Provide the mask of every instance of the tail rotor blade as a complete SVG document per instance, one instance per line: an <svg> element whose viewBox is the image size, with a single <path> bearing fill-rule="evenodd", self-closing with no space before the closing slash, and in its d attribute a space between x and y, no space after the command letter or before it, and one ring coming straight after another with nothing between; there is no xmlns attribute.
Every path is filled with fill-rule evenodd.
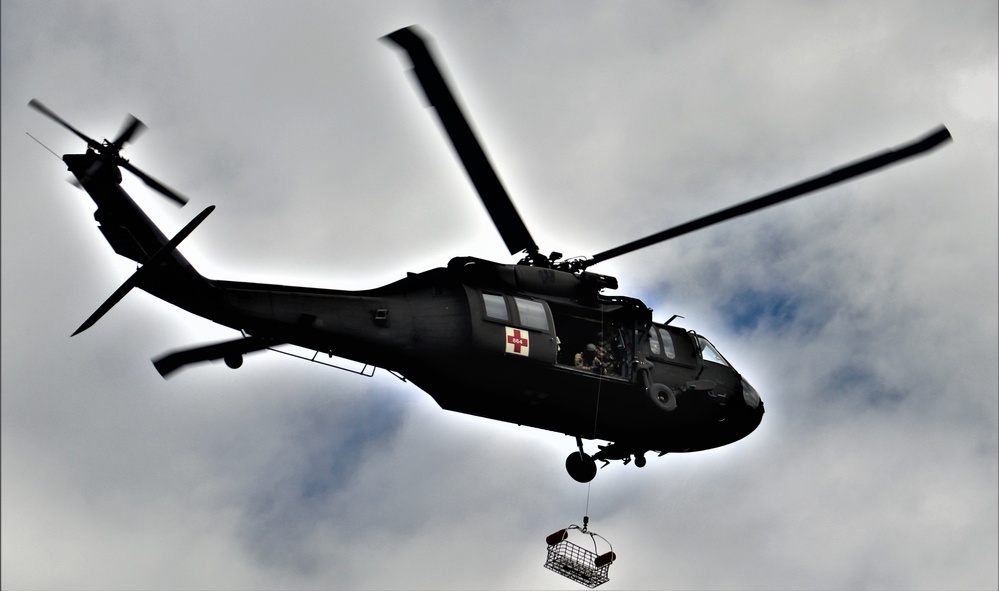
<svg viewBox="0 0 999 591"><path fill-rule="evenodd" d="M186 204L188 200L174 191L142 171L124 159L119 159L118 164L131 172L141 179L150 187L182 206Z"/></svg>
<svg viewBox="0 0 999 591"><path fill-rule="evenodd" d="M132 140L136 133L141 134L147 127L138 119L131 115L128 115L126 126L112 144L118 151L122 148L124 144Z"/></svg>
<svg viewBox="0 0 999 591"><path fill-rule="evenodd" d="M145 129L145 125L136 117L129 115L122 130L114 141L101 144L81 132L64 120L35 98L28 105L57 122L87 142L89 148L101 155L102 159L112 165L123 167L138 177L146 184L153 189L182 206L187 203L187 199L157 180L137 168L119 154L124 144L132 140Z"/></svg>
<svg viewBox="0 0 999 591"><path fill-rule="evenodd" d="M92 149L99 150L102 145L81 132L60 117L46 106L36 99L32 99L29 103L30 106L52 119L66 128L85 141Z"/></svg>

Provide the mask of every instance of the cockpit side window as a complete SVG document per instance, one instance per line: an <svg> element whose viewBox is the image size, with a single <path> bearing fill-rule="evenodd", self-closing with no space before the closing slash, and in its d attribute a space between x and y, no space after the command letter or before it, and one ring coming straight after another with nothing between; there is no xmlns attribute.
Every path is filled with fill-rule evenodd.
<svg viewBox="0 0 999 591"><path fill-rule="evenodd" d="M698 335L697 339L703 360L731 367L730 365L714 347L714 346L703 337Z"/></svg>
<svg viewBox="0 0 999 591"><path fill-rule="evenodd" d="M650 328L649 335L650 354L657 357L664 357L671 360L676 358L676 350L672 336L666 328L654 326Z"/></svg>

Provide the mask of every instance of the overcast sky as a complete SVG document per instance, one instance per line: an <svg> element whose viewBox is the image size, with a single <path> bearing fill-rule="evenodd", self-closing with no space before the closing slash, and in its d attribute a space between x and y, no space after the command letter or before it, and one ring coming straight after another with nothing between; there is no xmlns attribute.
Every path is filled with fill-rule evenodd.
<svg viewBox="0 0 999 591"><path fill-rule="evenodd" d="M262 588L579 588L544 568L546 534L582 519L588 498L592 530L609 539L618 555L606 589L995 589L999 583L999 403L997 171L997 6L995 2L491 3L45 2L2 0L2 587L107 589ZM575 443L566 436L442 411L429 396L381 371L367 379L269 353L249 357L240 371L206 363L163 381L149 362L166 351L231 338L236 334L135 291L83 335L68 336L135 268L113 252L95 227L91 199L68 183L65 166L24 134L29 132L59 154L82 151L82 142L26 106L35 97L95 138L115 137L127 112L150 126L127 153L138 166L192 199L180 210L127 175L123 186L169 236L209 204L219 207L180 247L201 273L215 278L351 289L381 285L464 254L513 263L408 72L408 62L378 37L412 23L427 30L517 208L543 250L587 256L948 126L955 142L924 157L822 193L594 266L618 278L622 294L643 298L660 320L683 314L682 325L707 335L763 395L768 413L751 437L720 450L650 459L646 468L611 464L587 487L569 479L562 464Z"/></svg>

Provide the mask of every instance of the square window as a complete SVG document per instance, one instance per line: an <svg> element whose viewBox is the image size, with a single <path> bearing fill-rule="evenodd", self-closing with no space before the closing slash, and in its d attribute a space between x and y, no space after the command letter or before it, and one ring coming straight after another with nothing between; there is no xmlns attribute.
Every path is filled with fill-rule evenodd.
<svg viewBox="0 0 999 591"><path fill-rule="evenodd" d="M506 305L505 298L499 295L484 293L482 295L485 311L485 315L489 318L509 322L509 316Z"/></svg>
<svg viewBox="0 0 999 591"><path fill-rule="evenodd" d="M527 328L538 330L548 330L548 321L544 306L542 303L535 301L514 297L521 325Z"/></svg>
<svg viewBox="0 0 999 591"><path fill-rule="evenodd" d="M675 359L676 355L675 348L671 334L666 328L659 328L658 331L660 334L662 340L663 350L662 354L669 359Z"/></svg>

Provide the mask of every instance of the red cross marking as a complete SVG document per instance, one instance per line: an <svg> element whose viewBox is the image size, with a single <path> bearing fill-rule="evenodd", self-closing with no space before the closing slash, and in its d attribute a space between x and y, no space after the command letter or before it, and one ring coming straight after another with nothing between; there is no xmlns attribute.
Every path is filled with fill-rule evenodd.
<svg viewBox="0 0 999 591"><path fill-rule="evenodd" d="M521 353L521 347L528 347L529 343L527 335L522 335L521 331L517 329L514 329L513 334L506 337L509 344L513 345L515 353Z"/></svg>

